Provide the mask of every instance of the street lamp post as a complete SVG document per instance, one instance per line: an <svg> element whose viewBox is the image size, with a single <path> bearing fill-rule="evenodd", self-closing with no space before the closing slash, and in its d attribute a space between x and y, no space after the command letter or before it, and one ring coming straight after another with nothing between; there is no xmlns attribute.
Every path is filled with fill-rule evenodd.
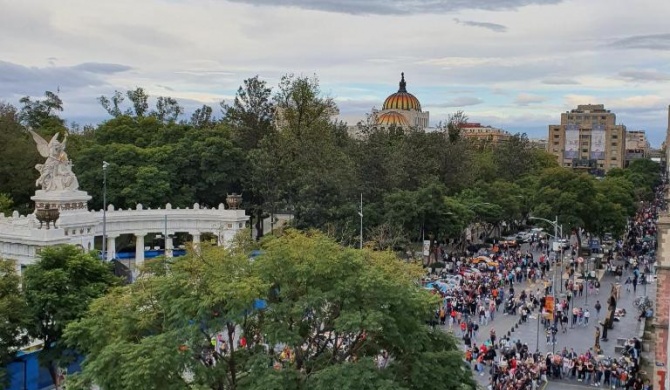
<svg viewBox="0 0 670 390"><path fill-rule="evenodd" d="M360 241L359 248L362 249L363 247L363 195L361 192L360 201L360 209L358 213L358 214L360 218Z"/></svg>
<svg viewBox="0 0 670 390"><path fill-rule="evenodd" d="M107 198L107 185L106 181L107 175L107 169L110 164L103 160L103 166L102 164L103 170L103 229L102 248L102 252L103 260L107 260L107 244L106 223Z"/></svg>
<svg viewBox="0 0 670 390"><path fill-rule="evenodd" d="M535 341L535 352L540 352L540 318L542 315L542 308L540 308L540 312L537 315L537 337Z"/></svg>
<svg viewBox="0 0 670 390"><path fill-rule="evenodd" d="M550 224L554 227L554 240L559 242L561 249L563 244L558 238L559 231L558 216L556 216L555 221L553 221L543 218L530 216L529 219L541 220ZM552 287L551 287L553 299L554 304L553 315L555 317L556 313L555 306L556 308L556 291L555 286L556 272L559 267L559 271L561 267L554 266L554 272L552 276ZM553 330L549 330L552 332L551 341L552 339L552 353L555 353L555 335L553 335ZM552 327L556 325L556 317L551 319L554 324ZM560 226L560 230L561 238L563 235L562 226ZM561 264L563 259L561 257ZM562 273L561 278L562 280ZM561 254L562 257L562 251Z"/></svg>
<svg viewBox="0 0 670 390"><path fill-rule="evenodd" d="M560 246L560 292L563 293L563 273L564 265L563 263L564 259L564 255L563 250L564 250L562 242L559 242Z"/></svg>

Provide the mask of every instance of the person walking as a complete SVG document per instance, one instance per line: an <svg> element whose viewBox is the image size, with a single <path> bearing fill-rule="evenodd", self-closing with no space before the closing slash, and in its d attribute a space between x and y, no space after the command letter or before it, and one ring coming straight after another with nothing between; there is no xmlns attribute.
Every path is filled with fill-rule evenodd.
<svg viewBox="0 0 670 390"><path fill-rule="evenodd" d="M596 319L599 320L600 318L600 311L602 307L601 303L597 300L594 307L596 311Z"/></svg>
<svg viewBox="0 0 670 390"><path fill-rule="evenodd" d="M588 326L589 322L590 313L587 307L586 309L585 307L583 315L584 319L584 326Z"/></svg>

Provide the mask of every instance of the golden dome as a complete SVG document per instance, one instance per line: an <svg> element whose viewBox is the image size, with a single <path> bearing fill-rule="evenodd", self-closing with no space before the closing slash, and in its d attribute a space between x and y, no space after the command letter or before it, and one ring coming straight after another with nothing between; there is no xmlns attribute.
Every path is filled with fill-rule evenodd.
<svg viewBox="0 0 670 390"><path fill-rule="evenodd" d="M419 100L412 94L407 92L406 87L406 83L404 77L404 73L401 73L401 80L399 84L399 88L398 92L393 94L386 98L383 105L382 110L413 110L421 112L421 106Z"/></svg>
<svg viewBox="0 0 670 390"><path fill-rule="evenodd" d="M389 111L379 115L376 119L376 124L387 127L393 126L404 127L408 127L411 125L408 121L401 113L394 111Z"/></svg>

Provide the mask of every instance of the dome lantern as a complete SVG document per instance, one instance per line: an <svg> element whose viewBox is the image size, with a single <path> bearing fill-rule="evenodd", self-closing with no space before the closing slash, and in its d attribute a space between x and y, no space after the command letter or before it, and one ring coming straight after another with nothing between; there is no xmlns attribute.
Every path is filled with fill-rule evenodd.
<svg viewBox="0 0 670 390"><path fill-rule="evenodd" d="M402 72L398 92L388 96L384 102L382 109L385 110L412 111L416 111L421 112L421 106L419 100L413 95L406 90L406 82L404 76L404 72Z"/></svg>
<svg viewBox="0 0 670 390"><path fill-rule="evenodd" d="M407 93L406 87L406 83L404 77L404 72L401 72L401 80L399 83L399 88L398 92L403 93Z"/></svg>

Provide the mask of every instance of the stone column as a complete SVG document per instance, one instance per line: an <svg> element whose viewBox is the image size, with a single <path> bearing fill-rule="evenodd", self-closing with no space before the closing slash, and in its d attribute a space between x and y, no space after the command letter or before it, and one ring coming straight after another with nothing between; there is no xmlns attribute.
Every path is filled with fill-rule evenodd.
<svg viewBox="0 0 670 390"><path fill-rule="evenodd" d="M135 233L135 240L136 238L135 247L135 268L139 268L143 266L145 258L144 256L145 238L146 233Z"/></svg>
<svg viewBox="0 0 670 390"><path fill-rule="evenodd" d="M191 233L192 237L192 241L193 249L196 253L200 253L200 248L201 236L200 232L193 232L195 233Z"/></svg>
<svg viewBox="0 0 670 390"><path fill-rule="evenodd" d="M165 257L168 258L172 258L173 256L173 239L169 234L165 239Z"/></svg>
<svg viewBox="0 0 670 390"><path fill-rule="evenodd" d="M117 236L113 236L107 235L107 244L106 248L107 252L106 256L106 260L110 261L114 259L115 259L116 255L115 248L115 240Z"/></svg>

